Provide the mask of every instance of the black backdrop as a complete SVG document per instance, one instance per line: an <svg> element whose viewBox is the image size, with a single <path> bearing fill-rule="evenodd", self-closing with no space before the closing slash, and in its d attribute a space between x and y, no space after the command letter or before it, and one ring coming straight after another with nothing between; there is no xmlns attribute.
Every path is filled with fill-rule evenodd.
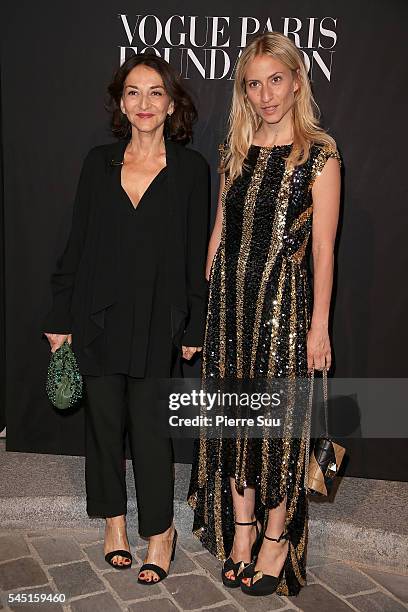
<svg viewBox="0 0 408 612"><path fill-rule="evenodd" d="M338 241L332 334L336 377L406 377L407 324L406 249L407 220L405 164L407 78L404 70L406 62L405 27L408 16L408 4L403 0L347 2L334 0L254 2L203 1L192 3L165 0L156 11L148 2L93 0L87 2L46 0L35 2L6 0L2 5L2 143L4 158L4 303L6 334L0 345L1 380L6 373L7 450L70 454L83 454L83 412L61 415L51 409L43 387L50 350L39 334L40 322L50 303L49 277L69 229L72 202L81 163L89 147L111 140L104 105L105 89L122 56L152 45L183 73L198 103L199 115L194 144L212 164L214 204L217 187L217 144L223 140L232 84L233 67L241 47L243 29L263 31L267 26L290 35L310 60L313 89L322 111L323 124L337 140L345 164L341 221ZM348 441L350 460L347 471L349 475L406 480L407 460L403 440ZM188 376L198 373L198 364L187 368ZM189 460L184 451L178 457ZM231 64L224 77L226 62Z"/></svg>

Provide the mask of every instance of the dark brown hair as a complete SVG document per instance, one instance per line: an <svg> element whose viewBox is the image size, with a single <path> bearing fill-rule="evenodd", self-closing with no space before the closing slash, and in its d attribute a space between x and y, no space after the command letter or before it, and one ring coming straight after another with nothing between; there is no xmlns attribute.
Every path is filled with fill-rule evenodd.
<svg viewBox="0 0 408 612"><path fill-rule="evenodd" d="M186 90L182 82L181 78L170 64L153 52L141 54L136 54L127 59L116 72L111 83L108 87L109 100L106 107L111 114L111 128L114 135L123 139L131 136L131 125L126 115L123 114L120 108L120 101L123 91L125 80L132 69L139 65L145 65L155 70L160 74L166 91L174 103L174 113L166 118L164 129L164 138L186 144L192 140L192 125L197 117L197 112L191 96Z"/></svg>

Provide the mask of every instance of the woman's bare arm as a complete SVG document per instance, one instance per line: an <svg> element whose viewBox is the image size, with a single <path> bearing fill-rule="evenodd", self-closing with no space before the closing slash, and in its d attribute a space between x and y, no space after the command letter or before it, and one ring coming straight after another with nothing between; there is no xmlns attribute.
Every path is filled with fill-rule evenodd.
<svg viewBox="0 0 408 612"><path fill-rule="evenodd" d="M313 207L312 248L314 279L314 299L310 330L308 334L308 370L314 368L318 369L329 368L331 364L331 351L328 333L328 323L333 281L334 257L334 247L338 222L340 201L340 168L338 160L334 158L329 158L312 186Z"/></svg>
<svg viewBox="0 0 408 612"><path fill-rule="evenodd" d="M217 208L215 220L214 225L208 247L206 266L206 276L207 280L209 280L212 263L216 252L220 243L221 237L223 217L222 204L222 196L225 184L225 175L223 172L220 176L220 186L219 191Z"/></svg>

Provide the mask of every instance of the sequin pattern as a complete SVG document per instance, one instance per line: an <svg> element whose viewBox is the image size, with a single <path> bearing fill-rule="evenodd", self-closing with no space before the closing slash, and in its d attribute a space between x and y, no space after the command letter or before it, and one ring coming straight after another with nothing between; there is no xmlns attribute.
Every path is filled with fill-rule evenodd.
<svg viewBox="0 0 408 612"><path fill-rule="evenodd" d="M232 182L226 176L226 185L222 199L223 221L221 241L211 269L209 303L203 352L202 380L281 377L302 377L307 375L306 335L309 327L312 308L311 286L307 258L313 219L312 186L330 156L340 160L338 152L330 147L312 145L308 161L292 170L287 170L285 161L292 145L269 147L250 146L243 175ZM269 509L276 507L286 498L287 515L286 528L289 534L290 556L277 594L293 595L298 593L306 578L307 502L304 481L306 455L304 438L298 439L291 436L291 407L289 401L283 439L251 438L208 440L203 436L196 441L188 500L194 511L193 531L211 553L223 560L228 557L234 538L234 516L230 486L230 476L236 478L236 488L241 494L246 486L255 486L255 514L264 524ZM225 145L220 145L221 163L225 157Z"/></svg>

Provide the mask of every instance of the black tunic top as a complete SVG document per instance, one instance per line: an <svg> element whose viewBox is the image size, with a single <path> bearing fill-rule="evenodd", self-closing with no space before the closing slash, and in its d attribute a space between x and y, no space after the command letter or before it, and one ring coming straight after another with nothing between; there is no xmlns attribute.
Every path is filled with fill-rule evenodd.
<svg viewBox="0 0 408 612"><path fill-rule="evenodd" d="M165 140L167 168L134 211L120 184L120 170L128 140L122 140L117 142L93 147L84 160L74 201L71 230L51 278L52 306L43 320L40 328L41 332L64 334L72 333L72 345L82 374L98 376L118 368L117 364L101 363L119 353L122 361L130 341L134 339L141 350L133 355L146 356L146 373L150 365L163 370L168 362L168 351L172 351L172 373L178 364L181 345L202 346L203 339L208 285L204 275L208 235L209 191L209 166L200 153L169 140ZM129 333L129 325L125 325L126 346L122 348L116 340L116 330L109 325L111 316L120 306L124 287L135 288L134 307L151 316L148 339ZM153 282L148 266L155 270L161 249L164 283L158 282L159 293L170 303L170 321L172 345L167 347L167 312L157 305L162 301L154 292L153 309L146 308L145 289L141 281L147 277ZM123 231L129 230L131 239L125 243L138 249L125 262L133 261L130 280L120 259L120 224ZM154 186L163 195L156 200L158 216L146 217L151 208ZM139 237L137 242L129 224L130 220ZM118 210L127 215L124 224ZM147 240L147 236L154 236L153 240ZM161 334L161 324L166 331ZM133 320L138 321L137 312Z"/></svg>
<svg viewBox="0 0 408 612"><path fill-rule="evenodd" d="M162 251L167 224L166 219L168 211L167 178L167 167L163 168L151 183L135 208L121 184L121 165L115 168L115 211L118 216L120 264L117 301L106 310L104 332L97 341L99 345L96 351L100 356L104 375L117 374L125 374L136 377L143 377L148 375L169 376L172 344L171 330L170 306L163 279L163 255ZM115 244L108 247L115 248Z"/></svg>

